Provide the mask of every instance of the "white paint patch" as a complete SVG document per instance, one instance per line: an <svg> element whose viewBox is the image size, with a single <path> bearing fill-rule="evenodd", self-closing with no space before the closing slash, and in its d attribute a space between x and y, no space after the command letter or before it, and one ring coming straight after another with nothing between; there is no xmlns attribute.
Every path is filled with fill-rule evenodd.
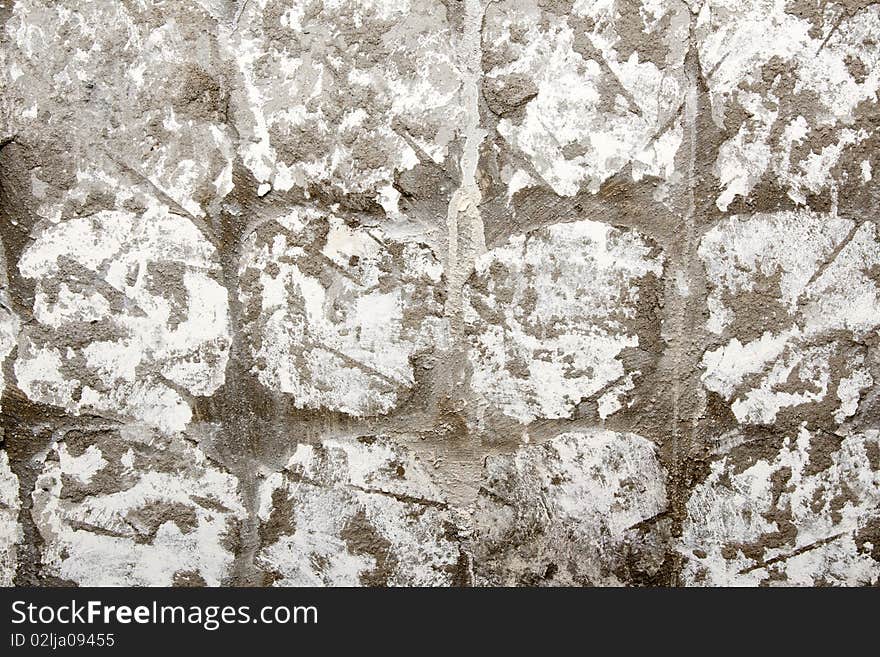
<svg viewBox="0 0 880 657"><path fill-rule="evenodd" d="M643 530L636 527L666 510L665 474L652 443L634 434L595 430L585 432L561 434L545 444L522 446L514 455L487 457L484 487L474 507L474 541L478 585L623 585L618 574L628 558L649 573L657 570L664 558L665 523Z"/></svg>
<svg viewBox="0 0 880 657"><path fill-rule="evenodd" d="M766 366L781 354L791 334L785 333L775 336L766 331L760 338L743 345L734 337L727 345L705 353L702 363L706 370L703 379L704 385L709 389L720 393L729 399L747 375L760 373Z"/></svg>
<svg viewBox="0 0 880 657"><path fill-rule="evenodd" d="M802 210L727 219L706 234L699 249L710 288L708 303L710 315L706 328L728 339L722 346L706 351L702 360L704 385L731 402L731 409L741 423L773 424L781 410L822 402L833 385L838 384L843 405L834 415L838 424L856 411L859 391L868 385L849 386L849 377L865 355L846 355L853 343L860 343L880 328L880 291L868 272L880 265L880 242L875 225L869 221L857 227L849 220ZM738 335L748 329L750 339L744 343ZM737 302L737 296L751 294L748 302ZM753 337L756 330L762 331L759 337Z"/></svg>
<svg viewBox="0 0 880 657"><path fill-rule="evenodd" d="M84 484L90 483L94 475L103 469L108 463L103 457L100 449L94 445L90 445L83 454L74 457L68 451L66 445L62 443L56 449L59 458L61 471L65 474Z"/></svg>
<svg viewBox="0 0 880 657"><path fill-rule="evenodd" d="M11 470L6 450L0 452L0 587L12 587L17 565L17 550L16 545L24 538L19 523L20 502L19 497L19 482L17 477Z"/></svg>
<svg viewBox="0 0 880 657"><path fill-rule="evenodd" d="M61 406L71 412L108 412L150 423L169 432L184 428L192 416L185 394L209 395L223 383L230 342L227 293L218 281L220 270L215 251L191 222L160 207L138 215L110 210L45 226L22 256L18 267L24 277L36 280L34 316L38 323L21 331L14 369L19 387L33 400Z"/></svg>
<svg viewBox="0 0 880 657"><path fill-rule="evenodd" d="M5 378L6 360L14 348L18 338L20 323L17 316L12 310L12 303L6 288L6 269L2 243L0 243L0 396L1 398L6 385Z"/></svg>
<svg viewBox="0 0 880 657"><path fill-rule="evenodd" d="M857 410L862 390L868 390L874 384L874 380L868 369L862 368L854 370L851 375L840 379L837 391L837 396L840 401L840 405L834 415L835 419L838 424L844 422L846 418L853 416Z"/></svg>
<svg viewBox="0 0 880 657"><path fill-rule="evenodd" d="M663 20L649 20L646 13L609 3L577 3L570 18L539 9L535 2L492 2L487 10L483 39L484 50L500 63L486 72L485 83L490 90L513 103L527 101L523 119L501 118L497 130L508 145L525 155L539 175L558 195L571 196L586 188L595 193L603 182L631 164L633 181L649 175L667 179L674 173L674 158L683 138L679 113L686 85L684 66L689 18L686 6L672 3L662 7ZM645 37L665 53L663 62L646 61L644 51L625 53L624 12L637 14L626 18L643 24Z"/></svg>
<svg viewBox="0 0 880 657"><path fill-rule="evenodd" d="M686 559L682 575L684 584L710 586L753 586L763 583L793 586L840 585L849 586L866 585L880 578L880 562L872 557L873 545L866 528L880 519L880 470L871 464L870 450L880 455L880 433L875 430L836 439L839 446L829 454L820 454L825 447L821 437L802 428L795 439L787 438L776 457L758 460L744 468L738 468L731 454L714 462L706 480L696 487L686 505L688 514L683 527L681 550ZM813 461L824 456L828 464Z"/></svg>
<svg viewBox="0 0 880 657"><path fill-rule="evenodd" d="M517 169L511 176L507 184L507 205L510 206L516 193L521 190L530 187L536 183L528 173L521 169Z"/></svg>
<svg viewBox="0 0 880 657"><path fill-rule="evenodd" d="M807 195L830 192L833 199L844 173L850 146L857 145L870 136L866 130L850 128L862 102L875 102L880 83L880 8L868 5L851 12L837 8L815 9L819 16L825 11L819 30L812 16L793 11L787 3L762 0L709 0L701 5L695 32L702 71L712 71L706 78L715 123L737 132L721 146L714 170L724 189L715 203L724 211L736 197L746 197L767 175L798 204L807 205ZM732 109L745 113L741 125L731 125Z"/></svg>
<svg viewBox="0 0 880 657"><path fill-rule="evenodd" d="M246 515L238 495L236 478L212 465L199 448L179 436L163 437L146 428L131 425L111 435L100 432L88 438L91 443L82 456L70 459L66 443L53 444L34 488L32 517L45 542L42 551L43 572L85 586L170 586L178 579L214 586L222 585L229 575L234 557L231 547L237 543L239 525ZM83 477L84 458L88 463L89 477ZM99 487L93 480L99 472L103 476ZM100 462L93 459L89 452L101 455Z"/></svg>
<svg viewBox="0 0 880 657"><path fill-rule="evenodd" d="M382 436L347 440L326 440L319 446L299 445L283 472L269 476L260 490L259 516L264 536L271 536L257 555L257 566L273 576L275 586L434 586L451 585L460 555L453 514L447 509L440 492L418 461L402 447Z"/></svg>
<svg viewBox="0 0 880 657"><path fill-rule="evenodd" d="M241 267L241 300L257 317L252 328L259 341L252 347L257 377L265 387L293 395L297 408L325 408L361 416L385 413L395 406L398 396L414 385L413 357L445 344L447 327L442 315L442 267L429 249L421 244L396 242L378 229L350 228L338 218L302 208L256 230L247 240Z"/></svg>
<svg viewBox="0 0 880 657"><path fill-rule="evenodd" d="M605 420L608 417L624 407L624 398L626 393L634 389L634 378L641 374L640 370L636 370L627 374L625 378L619 383L612 386L597 400L598 411L598 415L601 420ZM630 400L625 406L631 406L633 402Z"/></svg>
<svg viewBox="0 0 880 657"><path fill-rule="evenodd" d="M619 356L624 348L638 346L638 339L628 323L636 317L639 281L649 274L662 275L662 259L637 232L613 228L598 222L584 221L553 226L511 238L506 244L490 251L476 261L476 273L465 289L465 319L470 342L469 357L473 372L470 385L507 415L527 424L536 418L567 418L577 404L627 376ZM603 403L604 413L610 413L613 403L607 398Z"/></svg>

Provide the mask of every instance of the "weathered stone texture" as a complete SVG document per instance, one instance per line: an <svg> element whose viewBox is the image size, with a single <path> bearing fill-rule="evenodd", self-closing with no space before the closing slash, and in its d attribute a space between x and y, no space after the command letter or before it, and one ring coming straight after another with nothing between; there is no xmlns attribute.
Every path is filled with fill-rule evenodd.
<svg viewBox="0 0 880 657"><path fill-rule="evenodd" d="M639 371L625 362L624 353L639 352L640 342L636 327L640 284L650 275L655 281L662 273L662 259L656 252L660 250L633 231L620 230L598 222L584 221L575 223L561 224L512 237L507 243L487 252L475 262L475 271L465 290L466 325L469 336L469 361L473 368L471 387L507 416L525 423L538 419L570 417L580 403L592 397L602 420L622 407L625 391L632 389Z"/></svg>
<svg viewBox="0 0 880 657"><path fill-rule="evenodd" d="M878 579L877 540L880 517L880 476L875 465L880 444L876 430L844 437L818 435L802 428L795 437L785 438L776 456L738 464L735 456L747 455L749 444L738 437L730 437L736 446L714 463L706 480L695 488L686 506L688 515L683 527L682 546L687 559L681 576L686 584L717 585L755 585L766 581L789 585L869 585Z"/></svg>
<svg viewBox="0 0 880 657"><path fill-rule="evenodd" d="M17 519L20 511L18 479L9 467L9 460L7 455L4 451L0 456L0 531L0 575L0 586L12 586L17 568L17 555L16 544L24 538Z"/></svg>
<svg viewBox="0 0 880 657"><path fill-rule="evenodd" d="M381 228L349 228L339 217L306 211L287 214L257 228L246 242L240 267L241 299L248 317L254 368L261 385L292 395L296 408L327 409L362 416L386 413L394 407L399 395L414 385L412 361L417 354L445 347L447 323L443 317L442 288L442 266L429 248L416 242L400 242L383 234Z"/></svg>
<svg viewBox="0 0 880 657"><path fill-rule="evenodd" d="M300 445L283 470L267 476L259 491L259 509L261 548L256 561L275 586L311 585L434 586L461 583L459 533L454 515L422 464L385 436L366 436L355 439L325 441L321 446Z"/></svg>
<svg viewBox="0 0 880 657"><path fill-rule="evenodd" d="M159 209L137 216L126 212L104 211L35 228L35 240L22 254L17 267L23 279L36 281L32 323L20 330L14 370L18 387L32 400L60 406L77 415L84 409L103 411L144 421L168 431L183 430L192 417L185 396L213 394L222 383L230 346L227 292L217 280L220 270L214 249L191 222Z"/></svg>
<svg viewBox="0 0 880 657"><path fill-rule="evenodd" d="M181 435L163 436L148 428L131 425L118 429L67 432L61 441L51 443L34 486L32 518L43 540L41 563L44 574L85 586L125 586L218 585L228 581L238 543L240 526L244 515L236 478L211 463L202 451Z"/></svg>
<svg viewBox="0 0 880 657"><path fill-rule="evenodd" d="M206 0L167 2L16 0L0 8L0 585L129 585L602 586L877 585L880 575L880 5L870 1L733 0Z"/></svg>
<svg viewBox="0 0 880 657"><path fill-rule="evenodd" d="M522 446L514 455L487 458L485 480L475 507L475 555L477 582L484 585L621 585L642 577L649 581L662 569L669 526L667 522L654 522L668 511L664 470L657 458L655 445L640 436L600 430L562 434L541 445Z"/></svg>

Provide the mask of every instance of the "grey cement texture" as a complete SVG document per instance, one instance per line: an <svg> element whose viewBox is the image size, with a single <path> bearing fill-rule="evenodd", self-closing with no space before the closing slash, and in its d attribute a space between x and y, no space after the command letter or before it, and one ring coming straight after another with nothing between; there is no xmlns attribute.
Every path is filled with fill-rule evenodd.
<svg viewBox="0 0 880 657"><path fill-rule="evenodd" d="M363 586L877 586L880 568L880 3L863 0L17 0L0 4L0 585Z"/></svg>

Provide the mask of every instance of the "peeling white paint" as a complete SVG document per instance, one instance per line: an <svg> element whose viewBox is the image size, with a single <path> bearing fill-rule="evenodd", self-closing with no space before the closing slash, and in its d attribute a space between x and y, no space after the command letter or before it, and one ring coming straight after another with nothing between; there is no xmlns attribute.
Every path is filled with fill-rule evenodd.
<svg viewBox="0 0 880 657"><path fill-rule="evenodd" d="M3 255L3 246L0 242L0 397L5 389L5 380L6 360L14 348L17 342L20 325L17 315L13 311L10 297L7 291L6 266L5 259ZM0 405L0 411L2 411L2 405Z"/></svg>
<svg viewBox="0 0 880 657"><path fill-rule="evenodd" d="M639 281L649 274L662 275L662 260L639 234L590 221L551 226L514 238L477 259L476 273L465 290L465 319L470 342L469 359L473 369L470 385L507 415L527 424L537 418L568 417L577 404L627 375L619 356L623 349L638 346L638 339L628 322L636 317ZM606 415L620 403L605 399L602 410Z"/></svg>
<svg viewBox="0 0 880 657"><path fill-rule="evenodd" d="M633 181L649 175L668 179L673 173L674 156L683 140L679 114L685 86L684 64L689 16L686 7L672 2L659 10L669 22L650 21L643 15L635 18L644 25L646 37L668 51L662 63L640 60L638 50L625 58L620 53L624 39L619 31L620 9L613 3L576 3L569 18L541 11L535 2L506 1L490 4L484 34L484 48L503 62L486 72L487 83L503 97L534 96L526 105L522 121L502 118L497 130L509 145L526 155L541 178L558 194L572 196L583 188L596 192L602 183L631 163ZM587 20L587 28L575 20Z"/></svg>
<svg viewBox="0 0 880 657"><path fill-rule="evenodd" d="M230 574L239 527L245 512L237 491L237 479L211 464L200 450L178 436L163 438L142 427L131 425L106 438L99 433L83 455L75 459L68 457L65 443L53 444L34 488L32 516L45 542L42 551L43 572L86 586L169 586L181 575L214 587L223 583ZM75 482L86 483L105 470L111 480L98 490L70 488ZM135 471L125 465L133 453L140 467ZM83 476L83 458L88 460L88 478Z"/></svg>
<svg viewBox="0 0 880 657"><path fill-rule="evenodd" d="M875 225L869 221L859 226L846 219L804 211L792 211L727 219L706 234L699 249L710 285L708 329L728 339L725 345L705 351L702 361L704 386L731 401L731 408L739 422L772 424L782 408L796 408L825 400L833 381L843 386L847 410L834 413L838 423L855 412L860 388L847 387L854 361L843 353L847 345L840 332L848 332L853 341L860 341L880 328L880 290L867 272L880 265L880 246ZM763 333L744 343L738 338L736 324L759 328ZM729 300L748 292L758 300L747 304ZM842 359L842 364L833 369L832 364Z"/></svg>
<svg viewBox="0 0 880 657"><path fill-rule="evenodd" d="M686 585L753 586L762 583L809 587L820 583L853 586L874 583L880 575L880 562L870 555L875 546L861 534L871 522L880 520L880 473L870 461L869 449L880 455L880 436L876 430L836 439L839 445L828 457L828 465L811 474L809 467L822 447L810 443L821 437L802 428L795 438L787 438L776 457L757 460L746 468L738 468L731 454L713 462L707 479L696 487L687 503L687 514L680 547L687 560L682 575Z"/></svg>
<svg viewBox="0 0 880 657"><path fill-rule="evenodd" d="M278 218L274 224L257 231L247 240L240 278L246 282L240 293L243 303L257 314L253 329L261 341L252 347L257 377L265 387L292 395L298 408L326 408L354 415L372 415L386 412L395 406L399 396L414 385L413 359L417 354L444 346L446 327L438 294L443 270L431 251L421 244L396 242L377 228L349 228L338 218L302 208Z"/></svg>
<svg viewBox="0 0 880 657"><path fill-rule="evenodd" d="M491 585L538 584L577 585L620 585L619 570L628 557L650 573L662 563L663 530L659 527L642 532L637 526L654 518L666 509L665 473L657 458L656 449L648 440L633 434L596 430L558 435L547 443L520 447L514 455L487 458L483 493L475 505L473 516L478 566L485 568L478 583Z"/></svg>
<svg viewBox="0 0 880 657"><path fill-rule="evenodd" d="M299 445L283 472L268 476L260 491L259 517L265 528L270 521L279 522L276 539L263 546L257 558L258 567L272 574L275 586L357 586L365 584L432 586L452 584L460 554L453 516L421 464L404 449L384 437L366 437L355 440L326 440L319 446ZM365 549L370 542L381 549L370 555ZM281 499L283 504L275 508L273 500Z"/></svg>
<svg viewBox="0 0 880 657"><path fill-rule="evenodd" d="M849 129L860 102L875 102L880 85L880 41L880 11L877 6L865 6L851 12L835 4L833 14L826 14L820 29L815 29L810 15L797 15L786 3L769 0L749 0L733 3L728 0L710 0L701 4L696 30L702 69L712 73L706 76L715 122L728 128L732 111L738 106L747 112L735 135L722 144L714 169L724 189L715 203L724 211L737 196L746 197L768 173L799 205L806 205L806 195L831 191L833 196L843 176L836 168L845 163L847 147L859 144L868 137L867 131ZM792 147L803 144L809 147L806 154L793 155ZM859 68L865 71L863 78L854 71ZM829 143L814 144L816 137Z"/></svg>
<svg viewBox="0 0 880 657"><path fill-rule="evenodd" d="M244 163L260 184L270 183L282 193L296 186L306 189L312 184L329 185L345 193L367 193L375 196L394 181L395 172L409 170L420 161L413 144L435 161L441 163L456 133L461 115L455 33L448 24L442 4L425 0L381 4L367 2L317 3L320 15L298 6L278 15L265 11L266 2L251 2L241 8L234 31L223 31L220 44L238 66L245 88L233 97L241 119L238 128L242 140L238 150ZM372 30L380 36L374 42L361 39L351 29Z"/></svg>
<svg viewBox="0 0 880 657"><path fill-rule="evenodd" d="M880 5L749 0L574 0L297 0L66 3L20 0L6 8L0 54L3 247L0 251L0 381L6 424L0 427L0 582L115 585L384 585L877 584L880 447L877 435L880 239L871 203L876 200L877 95L880 90ZM15 476L34 470L36 486Z"/></svg>
<svg viewBox="0 0 880 657"><path fill-rule="evenodd" d="M224 171L230 170L235 146L227 124L224 82L214 69L218 67L217 47L212 42L209 15L195 3L176 3L162 7L163 16L157 24L153 8L116 1L81 4L73 10L60 4L29 1L15 5L5 29L9 35L8 62L24 72L3 90L15 107L32 109L12 116L8 129L30 144L56 138L60 146L49 165L74 168L84 164L99 168L111 177L124 178L126 187L142 184L160 192L193 216L205 216L212 205L232 190L223 180ZM65 196L65 190L52 189L51 197ZM112 88L112 103L101 100Z"/></svg>
<svg viewBox="0 0 880 657"><path fill-rule="evenodd" d="M19 350L14 369L19 387L33 400L58 405L76 414L88 411L108 412L145 421L170 432L183 429L192 416L185 394L209 395L223 383L230 342L227 293L218 281L220 270L215 250L190 221L159 206L140 215L124 212L106 211L44 227L24 253L18 265L22 276L36 281L34 316L38 323L23 330L18 340Z"/></svg>
<svg viewBox="0 0 880 657"><path fill-rule="evenodd" d="M12 586L17 566L17 550L16 545L24 538L19 523L20 502L19 497L19 482L17 477L11 470L7 453L0 450L0 586L5 587Z"/></svg>

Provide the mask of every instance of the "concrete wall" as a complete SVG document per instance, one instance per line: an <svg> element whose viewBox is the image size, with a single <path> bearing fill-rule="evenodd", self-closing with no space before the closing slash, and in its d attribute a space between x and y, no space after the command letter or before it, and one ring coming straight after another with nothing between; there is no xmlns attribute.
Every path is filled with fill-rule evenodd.
<svg viewBox="0 0 880 657"><path fill-rule="evenodd" d="M0 47L0 346L3 444L0 453L0 580L3 584L230 585L865 585L880 579L880 147L880 5L866 0L219 0L2 1Z"/></svg>

